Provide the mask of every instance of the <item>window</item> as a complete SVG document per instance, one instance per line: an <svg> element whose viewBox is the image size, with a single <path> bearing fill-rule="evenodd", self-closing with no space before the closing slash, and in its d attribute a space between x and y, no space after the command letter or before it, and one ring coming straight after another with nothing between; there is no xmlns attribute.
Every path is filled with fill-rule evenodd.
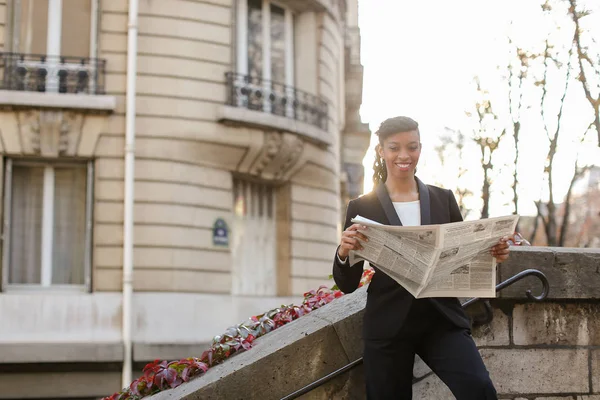
<svg viewBox="0 0 600 400"><path fill-rule="evenodd" d="M277 290L276 246L277 238L275 210L275 190L271 185L239 179L234 179L234 219L232 237L233 275L232 280L233 284L232 293L238 295L275 295Z"/></svg>
<svg viewBox="0 0 600 400"><path fill-rule="evenodd" d="M3 267L3 284L8 287L75 287L86 288L90 282L92 174L93 170L92 163L38 162L8 159L6 163L5 176Z"/></svg>
<svg viewBox="0 0 600 400"><path fill-rule="evenodd" d="M10 89L45 92L76 93L93 92L97 67L90 58L94 58L96 51L96 24L98 0L14 0L12 15L12 52L17 55L9 64Z"/></svg>
<svg viewBox="0 0 600 400"><path fill-rule="evenodd" d="M274 1L266 0L236 0L236 55L235 70L226 73L227 92L226 107L220 121L225 122L246 123L271 129L291 131L314 138L325 143L330 143L327 135L329 118L327 101L316 95L317 89L317 77L312 70L315 65L311 55L317 56L317 42L312 35L300 41L302 25L306 25L304 29L313 28L314 19L296 18L291 9ZM294 45L296 38L302 52L310 55L306 60L296 59ZM325 132L323 136L312 133L314 129L303 124L312 125ZM310 68L295 79L295 68ZM280 116L301 121L302 124L290 124ZM266 113L275 116L265 118L254 112ZM237 111L232 108L242 108L254 111L250 113L243 111ZM305 85L305 90L300 89L296 84Z"/></svg>
<svg viewBox="0 0 600 400"><path fill-rule="evenodd" d="M244 86L248 88L260 88L265 94L254 98L249 97L248 101L257 104L249 104L248 108L270 112L274 98L269 99L270 96L292 96L294 82L293 15L291 11L268 0L238 0L237 31L237 71L239 78L238 86ZM275 113L286 115L286 104L279 104L281 110Z"/></svg>
<svg viewBox="0 0 600 400"><path fill-rule="evenodd" d="M293 86L294 82L293 59L293 16L291 11L267 0L238 0L238 49L237 53L238 63L237 67L240 74Z"/></svg>
<svg viewBox="0 0 600 400"><path fill-rule="evenodd" d="M260 77L280 83L291 83L286 81L286 52L292 53L291 46L286 49L286 11L278 6L262 0L248 0L247 33L247 46L248 68L247 74L254 77Z"/></svg>
<svg viewBox="0 0 600 400"><path fill-rule="evenodd" d="M92 0L16 0L14 4L15 10L15 25L13 43L14 52L41 55L61 55L82 58L87 58L91 56L92 43L91 45Z"/></svg>

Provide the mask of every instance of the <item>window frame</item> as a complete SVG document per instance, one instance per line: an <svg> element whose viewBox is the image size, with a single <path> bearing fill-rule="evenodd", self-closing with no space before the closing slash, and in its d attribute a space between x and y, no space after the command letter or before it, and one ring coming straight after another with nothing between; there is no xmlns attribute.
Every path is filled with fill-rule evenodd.
<svg viewBox="0 0 600 400"><path fill-rule="evenodd" d="M7 292L21 292L25 291L40 292L56 291L65 292L87 292L91 291L92 265L92 242L94 179L94 160L75 160L71 161L61 160L19 158L5 158L4 168L4 192L2 242L2 285L1 290ZM45 256L48 262L43 262L39 265L41 280L40 284L27 284L9 283L8 278L10 259L11 236L12 182L14 165L27 166L45 167L42 209L42 221L47 220L48 210L52 210L52 219L54 215L54 206L55 196L46 196L47 175L48 168L52 171L52 183L54 183L54 172L56 167L85 168L86 172L86 179L84 260L83 262L84 284L52 284L52 259L51 255L52 247L44 248L49 234L52 239L52 229L45 230L42 222L42 260Z"/></svg>
<svg viewBox="0 0 600 400"><path fill-rule="evenodd" d="M268 0L262 0L262 10L263 22L262 27L263 49L263 68L261 80L271 82L271 67L272 63L271 52L271 29L270 6L272 4L284 10L285 22L285 82L274 82L284 84L289 87L294 87L295 83L295 78L294 19L294 15L291 8L276 1ZM237 28L236 36L237 40L236 47L236 69L237 73L244 76L248 76L248 0L237 0L237 11L236 20ZM264 21L269 21L269 23L264 23Z"/></svg>

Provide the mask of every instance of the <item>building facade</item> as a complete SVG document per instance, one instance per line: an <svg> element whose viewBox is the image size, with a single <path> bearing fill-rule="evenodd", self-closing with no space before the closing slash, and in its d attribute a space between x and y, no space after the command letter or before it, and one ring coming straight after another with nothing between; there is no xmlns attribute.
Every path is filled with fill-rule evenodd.
<svg viewBox="0 0 600 400"><path fill-rule="evenodd" d="M213 336L250 316L300 299L303 292L328 283L332 255L339 238L343 202L362 193L362 162L371 134L357 112L363 99L357 0L138 0L138 12L133 19L125 0L0 0L0 48L1 52L0 124L2 247L0 306L0 399L33 398L92 398L118 391L123 381L122 365L130 353L135 371L151 359L173 359L199 355ZM129 250L133 263L131 307L124 303L124 270ZM133 214L127 214L128 171L133 171ZM136 157L133 170L126 168L127 153ZM128 80L127 66L137 74Z"/></svg>

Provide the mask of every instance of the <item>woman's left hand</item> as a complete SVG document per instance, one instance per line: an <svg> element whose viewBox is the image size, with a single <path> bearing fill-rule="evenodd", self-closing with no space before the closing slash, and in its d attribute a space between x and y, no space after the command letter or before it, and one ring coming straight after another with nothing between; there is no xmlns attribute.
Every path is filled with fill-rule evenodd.
<svg viewBox="0 0 600 400"><path fill-rule="evenodd" d="M509 237L503 237L496 245L491 248L491 255L496 258L497 264L505 261L508 259L510 250L508 242Z"/></svg>

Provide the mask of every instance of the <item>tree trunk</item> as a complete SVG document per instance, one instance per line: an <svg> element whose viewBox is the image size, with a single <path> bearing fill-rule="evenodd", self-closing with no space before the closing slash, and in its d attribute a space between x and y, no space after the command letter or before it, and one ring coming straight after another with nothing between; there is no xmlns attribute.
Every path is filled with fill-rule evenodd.
<svg viewBox="0 0 600 400"><path fill-rule="evenodd" d="M557 240L557 234L556 211L556 207L553 201L549 201L547 205L548 216L545 220L545 229L547 240L547 245L556 247L558 243Z"/></svg>
<svg viewBox="0 0 600 400"><path fill-rule="evenodd" d="M483 219L489 218L489 211L490 189L490 183L488 179L488 174L489 168L484 165L484 177L482 189L482 196L483 204L482 208L481 217Z"/></svg>
<svg viewBox="0 0 600 400"><path fill-rule="evenodd" d="M600 104L597 104L595 108L595 120L594 124L597 132L598 138L598 146L600 146Z"/></svg>
<svg viewBox="0 0 600 400"><path fill-rule="evenodd" d="M562 220L562 222L558 244L558 246L563 247L565 246L566 238L568 232L568 228L570 211L570 203L571 199L570 198L571 191L570 188L565 199L565 205L564 214Z"/></svg>
<svg viewBox="0 0 600 400"><path fill-rule="evenodd" d="M530 241L533 245L535 240L535 239L539 225L539 220L541 216L540 214L539 207L539 203L536 203L537 209L538 210L534 220L534 223L532 231L530 235Z"/></svg>
<svg viewBox="0 0 600 400"><path fill-rule="evenodd" d="M513 123L513 135L515 150L514 170L513 177L513 181L512 188L513 192L514 214L518 214L518 170L519 150L518 145L519 141L520 123L519 121ZM515 230L518 231L519 229L518 222Z"/></svg>

